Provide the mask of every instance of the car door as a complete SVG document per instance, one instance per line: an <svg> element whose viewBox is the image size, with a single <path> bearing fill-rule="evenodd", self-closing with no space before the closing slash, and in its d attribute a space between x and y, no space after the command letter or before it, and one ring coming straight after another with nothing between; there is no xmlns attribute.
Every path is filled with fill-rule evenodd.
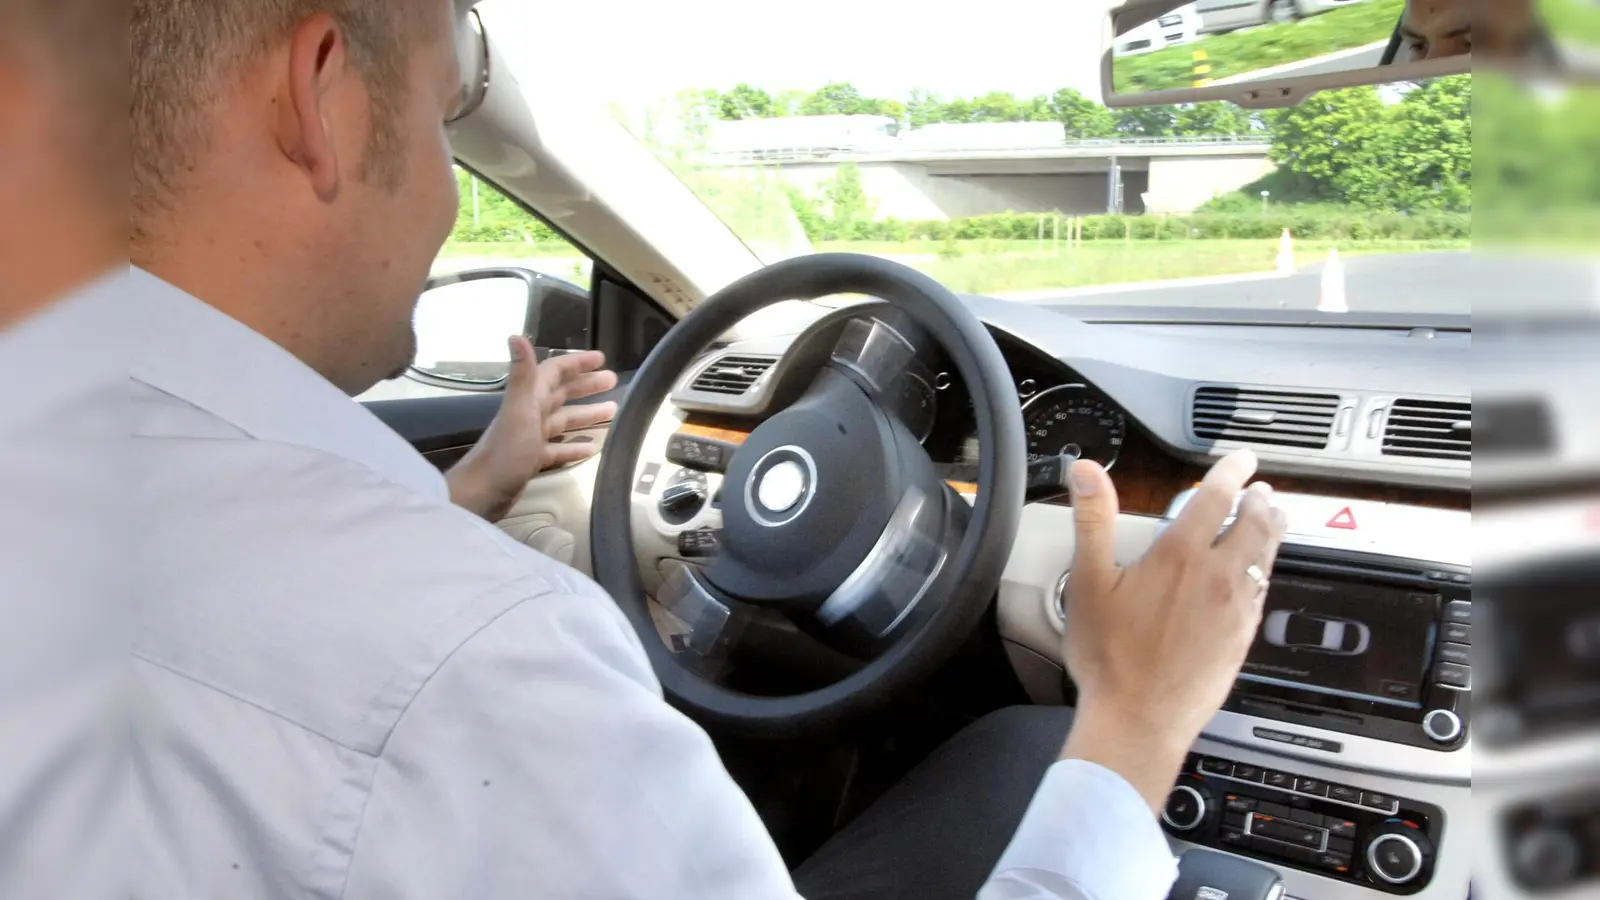
<svg viewBox="0 0 1600 900"><path fill-rule="evenodd" d="M458 169L463 208L457 226L433 265L432 276L414 315L419 356L403 377L380 383L357 399L444 472L474 445L499 410L510 360L505 338L519 330L533 341L538 357L591 348L603 349L620 378L616 390L577 402L624 401L632 373L673 320L609 268L487 182ZM587 461L542 472L533 479L499 526L514 538L586 573L590 571L588 546L589 514L599 455ZM561 435L558 440L603 445L608 428L604 424Z"/></svg>

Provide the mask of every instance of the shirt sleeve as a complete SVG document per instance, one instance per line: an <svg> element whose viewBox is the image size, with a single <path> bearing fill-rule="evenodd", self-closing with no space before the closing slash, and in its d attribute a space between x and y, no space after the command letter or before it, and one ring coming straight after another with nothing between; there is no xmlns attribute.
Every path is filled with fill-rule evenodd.
<svg viewBox="0 0 1600 900"><path fill-rule="evenodd" d="M798 900L786 866L752 806L726 771L709 738L698 726L667 704L634 636L597 591L533 597L506 611L459 647L416 695L383 747L357 834L343 897L352 900L471 897L481 900L573 897Z"/></svg>
<svg viewBox="0 0 1600 900"><path fill-rule="evenodd" d="M1121 776L1097 764L1075 759L1054 763L1044 777L1015 834L977 900L1165 900L1177 877L1177 865L1163 834L1142 797Z"/></svg>

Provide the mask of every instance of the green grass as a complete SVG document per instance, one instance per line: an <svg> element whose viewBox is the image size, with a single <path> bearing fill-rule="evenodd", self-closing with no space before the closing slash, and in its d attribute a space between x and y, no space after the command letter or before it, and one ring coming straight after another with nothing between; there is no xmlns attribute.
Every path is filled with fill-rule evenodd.
<svg viewBox="0 0 1600 900"><path fill-rule="evenodd" d="M954 258L921 258L908 262L955 291L990 294L1271 271L1276 266L1276 241L1207 240L1127 243L1112 241L1086 244L1074 250L1034 255L965 254ZM1322 260L1333 246L1344 256L1468 249L1471 243L1464 240L1411 241L1306 241L1296 242L1296 264L1302 266Z"/></svg>
<svg viewBox="0 0 1600 900"><path fill-rule="evenodd" d="M843 241L818 243L815 250L866 253L899 259L957 291L989 294L1270 271L1276 266L1277 240L1271 239L1092 241L1072 249L1061 243L1052 251L1048 242L991 239L952 241ZM1335 246L1344 256L1469 249L1469 240L1297 240L1296 265L1319 262ZM567 244L484 243L446 245L441 259L528 259L535 269L539 260L577 258L579 252ZM582 273L562 270L553 274L582 281Z"/></svg>
<svg viewBox="0 0 1600 900"><path fill-rule="evenodd" d="M1388 39L1393 34L1406 0L1368 0L1356 5L1293 22L1267 25L1225 34L1205 36L1190 43L1141 55L1117 58L1114 62L1114 84L1118 93L1133 94L1193 87L1196 50L1205 50L1212 70L1206 78L1219 79L1295 62Z"/></svg>

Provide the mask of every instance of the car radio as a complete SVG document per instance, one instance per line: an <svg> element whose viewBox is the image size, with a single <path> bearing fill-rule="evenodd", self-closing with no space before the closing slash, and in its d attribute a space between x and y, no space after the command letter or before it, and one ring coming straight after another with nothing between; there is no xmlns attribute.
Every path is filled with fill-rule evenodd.
<svg viewBox="0 0 1600 900"><path fill-rule="evenodd" d="M1411 894L1426 888L1432 877L1436 850L1442 838L1444 816L1438 806L1218 757L1191 754L1161 813L1162 828L1183 841L1313 872L1322 876L1394 894Z"/></svg>
<svg viewBox="0 0 1600 900"><path fill-rule="evenodd" d="M1472 640L1471 569L1421 563L1353 550L1285 544L1281 549L1265 599L1261 625L1225 709L1258 717L1439 750L1454 750L1463 744L1468 728L1472 671L1470 653ZM1313 739L1257 727L1256 737L1302 743Z"/></svg>

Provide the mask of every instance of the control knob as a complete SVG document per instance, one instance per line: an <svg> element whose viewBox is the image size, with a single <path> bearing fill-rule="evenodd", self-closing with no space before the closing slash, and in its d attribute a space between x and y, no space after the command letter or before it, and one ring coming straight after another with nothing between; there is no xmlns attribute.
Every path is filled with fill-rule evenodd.
<svg viewBox="0 0 1600 900"><path fill-rule="evenodd" d="M1422 726L1425 733L1434 742L1442 744L1449 744L1458 738L1463 730L1463 725L1458 715L1452 711L1445 709L1434 709L1427 713L1423 720Z"/></svg>
<svg viewBox="0 0 1600 900"><path fill-rule="evenodd" d="M1192 774L1182 776L1171 791L1160 816L1163 823L1172 831L1183 834L1198 831L1213 818L1216 805L1214 795L1202 779Z"/></svg>
<svg viewBox="0 0 1600 900"><path fill-rule="evenodd" d="M1522 885L1533 888L1554 888L1571 882L1578 874L1582 856L1582 848L1577 838L1567 829L1551 825L1542 825L1517 837L1511 849L1511 862L1514 873Z"/></svg>
<svg viewBox="0 0 1600 900"><path fill-rule="evenodd" d="M1388 884L1396 886L1410 884L1421 876L1431 863L1434 851L1431 841L1418 825L1409 821L1391 819L1372 832L1366 845L1364 857L1369 872L1376 878Z"/></svg>

